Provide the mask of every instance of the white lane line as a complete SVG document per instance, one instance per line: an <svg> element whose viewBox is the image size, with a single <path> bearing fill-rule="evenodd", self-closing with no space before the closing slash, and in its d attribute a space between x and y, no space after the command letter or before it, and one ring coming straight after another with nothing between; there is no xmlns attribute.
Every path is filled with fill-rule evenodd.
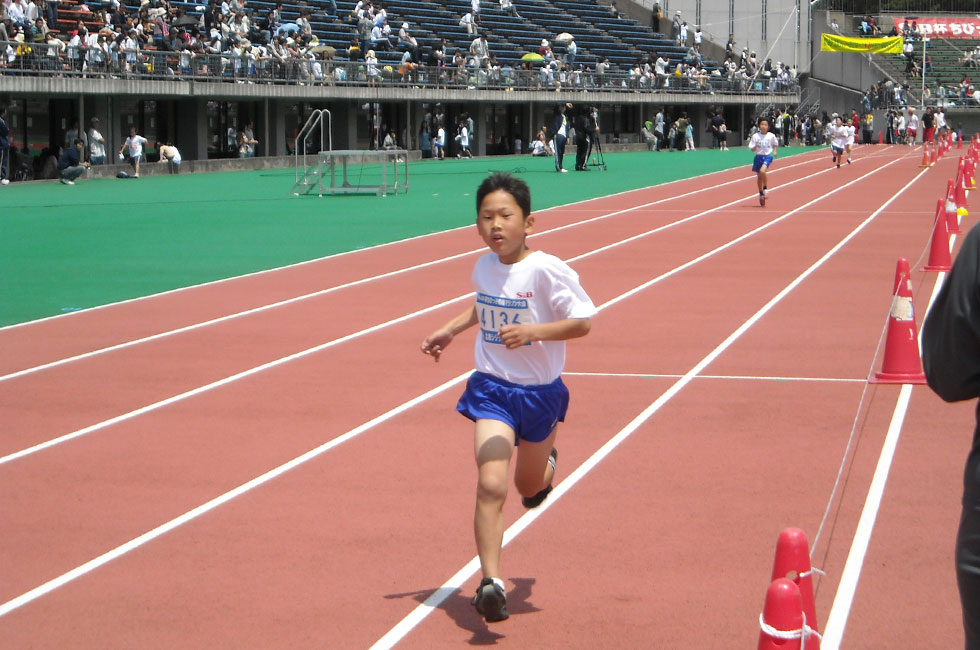
<svg viewBox="0 0 980 650"><path fill-rule="evenodd" d="M697 379L748 381L791 382L817 382L840 383L856 383L863 384L867 382L866 378L803 377L799 376L774 376L752 375L712 375L700 374ZM567 370L561 374L567 376L599 377L604 378L631 378L676 379L684 376L679 374L631 373L572 372Z"/></svg>
<svg viewBox="0 0 980 650"><path fill-rule="evenodd" d="M263 371L310 355L334 346L363 336L472 297L471 292L327 342L269 362L106 420L0 457L0 465L10 462L130 419ZM617 297L614 301L622 300L710 257L754 235L800 211L802 207L793 210L741 236L675 268ZM569 264L659 231L672 226L661 226L647 232L566 260ZM811 204L830 196L900 161L900 157L828 192L807 204ZM703 212L675 223L680 223L722 209L727 206L747 199L743 197L724 205Z"/></svg>
<svg viewBox="0 0 980 650"><path fill-rule="evenodd" d="M834 255L876 218L895 197L890 200L866 219L812 265L792 281L669 388L560 483L554 489L545 502L536 509L527 512L505 531L504 546L516 537L535 520L556 503L559 499L691 381L795 288ZM393 647L453 593L459 589L479 568L479 557L474 558L376 642L370 650L379 650ZM616 303L618 298L603 304L602 309Z"/></svg>
<svg viewBox="0 0 980 650"><path fill-rule="evenodd" d="M839 648L846 622L848 618L870 540L894 455L898 442L912 391L912 384L903 384L898 398L854 537L847 558L821 641L821 647L825 650L835 650Z"/></svg>
<svg viewBox="0 0 980 650"><path fill-rule="evenodd" d="M25 593L0 605L0 617L78 578L188 522L197 518L225 503L270 481L345 442L383 423L465 380L472 371L460 375L317 447L151 530Z"/></svg>
<svg viewBox="0 0 980 650"><path fill-rule="evenodd" d="M912 394L913 384L904 384L901 388L862 511L830 611L820 646L825 650L838 650L848 619L884 492ZM927 315L941 288L946 274L940 271L937 276L926 310ZM950 237L950 250L954 247L956 235ZM919 343L921 355L921 334L920 330Z"/></svg>
<svg viewBox="0 0 980 650"><path fill-rule="evenodd" d="M99 556L0 605L0 617L82 576L241 495L349 440L465 380L472 371L468 371L328 442L185 513ZM537 510L528 513L506 531L504 541L505 545L593 468L600 461L721 353L789 292L870 222L872 216L843 239L840 243L791 283L659 398L555 488L550 499ZM418 618L418 622L466 580L465 575L455 587L439 589L442 598L434 602L435 594L417 609L429 608ZM602 311L618 301L608 301L597 307ZM398 639L415 626L416 622L405 629ZM465 567L455 578L464 575ZM471 575L475 569L470 569L466 576ZM466 567L475 564L473 559Z"/></svg>
<svg viewBox="0 0 980 650"><path fill-rule="evenodd" d="M479 248L346 283L325 289L212 319L64 358L16 371L0 376L0 382L104 354L172 336L310 299L319 297L367 283L396 276L452 261L483 252L486 248ZM538 237L592 223L627 213L652 207L667 202L688 197L701 192L712 191L730 184L745 181L744 177L716 185L662 198L651 202L607 213L573 223L555 227L530 236ZM708 213L702 213L681 219L639 236L645 236L684 223ZM826 170L790 182L783 186L805 180ZM809 164L803 162L784 169ZM737 201L726 204L722 207L733 205Z"/></svg>

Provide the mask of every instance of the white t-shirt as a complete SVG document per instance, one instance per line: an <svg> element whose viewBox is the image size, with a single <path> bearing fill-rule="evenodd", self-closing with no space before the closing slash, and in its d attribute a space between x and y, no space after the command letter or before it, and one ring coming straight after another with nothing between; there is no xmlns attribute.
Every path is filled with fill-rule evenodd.
<svg viewBox="0 0 980 650"><path fill-rule="evenodd" d="M520 385L537 385L551 383L560 376L565 364L565 341L535 341L515 350L508 349L499 341L499 328L507 324L545 323L570 318L592 318L598 311L579 283L578 275L559 258L536 250L522 260L510 265L501 263L495 253L488 253L479 258L472 273L472 280L477 293L476 306L480 327L475 344L475 364L477 370Z"/></svg>
<svg viewBox="0 0 980 650"><path fill-rule="evenodd" d="M944 128L947 124L944 112L937 111L935 114L935 127L937 131Z"/></svg>
<svg viewBox="0 0 980 650"><path fill-rule="evenodd" d="M845 145L853 145L855 141L855 127L852 125L846 125L843 127L846 132L846 138Z"/></svg>
<svg viewBox="0 0 980 650"><path fill-rule="evenodd" d="M91 157L105 157L105 143L103 137L99 131L93 127L89 129L88 134L89 149Z"/></svg>
<svg viewBox="0 0 980 650"><path fill-rule="evenodd" d="M764 156L771 155L778 145L778 140L774 133L768 131L764 136L761 132L757 132L751 136L749 148L754 151L756 155Z"/></svg>
<svg viewBox="0 0 980 650"><path fill-rule="evenodd" d="M170 146L168 148L170 155L164 158L168 160L174 164L177 165L181 164L182 160L181 155L179 151L176 147Z"/></svg>
<svg viewBox="0 0 980 650"><path fill-rule="evenodd" d="M142 146L148 142L144 137L137 135L126 138L125 145L129 150L130 156L134 158L141 155L143 150Z"/></svg>
<svg viewBox="0 0 980 650"><path fill-rule="evenodd" d="M918 131L919 123L919 118L917 114L913 114L909 116L907 129L917 131Z"/></svg>

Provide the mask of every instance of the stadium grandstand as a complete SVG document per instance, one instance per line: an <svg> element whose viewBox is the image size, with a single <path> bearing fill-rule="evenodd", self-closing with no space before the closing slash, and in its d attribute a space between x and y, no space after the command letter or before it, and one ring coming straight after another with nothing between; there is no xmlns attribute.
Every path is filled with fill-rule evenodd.
<svg viewBox="0 0 980 650"><path fill-rule="evenodd" d="M330 111L333 149L377 149L392 131L399 147L426 157L436 116L449 134L449 153L455 153L451 139L462 117L472 121L473 154L526 153L559 102L596 108L603 143L611 148L645 148L640 129L659 110L689 117L701 147L710 113L722 113L735 142L748 136L755 118L764 112L789 113L801 127L808 116L857 107L873 88L880 93L887 80L908 92L898 101L919 104L944 100L966 111L977 103L967 81L980 59L980 39L933 38L921 49L923 71L905 70L909 56L821 53L820 33L833 31L856 36L876 35L861 28L867 17L886 27L910 14L888 11L888 5L765 0L758 6L739 8L730 3L581 0L358 0L225 0L208 4L165 0L1 0L0 5L0 105L6 106L12 153L10 176L19 169L21 178L43 176L42 159L65 145L65 134L82 133L98 117L110 164L132 127L147 139L151 160L158 141L176 144L187 161L234 159L238 165L261 164L240 157L289 160L297 132L314 109ZM951 5L948 12L929 13L946 21L959 8ZM242 146L246 126L255 143ZM871 109L887 110L889 100Z"/></svg>

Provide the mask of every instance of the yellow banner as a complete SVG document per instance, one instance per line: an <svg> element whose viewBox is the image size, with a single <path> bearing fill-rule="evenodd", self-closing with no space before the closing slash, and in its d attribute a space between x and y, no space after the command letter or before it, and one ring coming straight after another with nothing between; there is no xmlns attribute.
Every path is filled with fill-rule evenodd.
<svg viewBox="0 0 980 650"><path fill-rule="evenodd" d="M881 53L892 54L903 54L903 37L865 38L844 37L833 34L823 33L821 40L821 50L835 52Z"/></svg>

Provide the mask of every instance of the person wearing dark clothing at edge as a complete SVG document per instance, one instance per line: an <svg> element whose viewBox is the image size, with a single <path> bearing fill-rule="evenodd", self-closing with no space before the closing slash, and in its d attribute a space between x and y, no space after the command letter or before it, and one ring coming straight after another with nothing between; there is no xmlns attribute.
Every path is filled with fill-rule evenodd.
<svg viewBox="0 0 980 650"><path fill-rule="evenodd" d="M968 234L951 270L924 321L922 336L923 364L928 384L944 401L951 402L977 398L980 394L980 225L976 225ZM961 518L956 540L955 561L967 650L980 650L980 403L978 401L972 445L966 460Z"/></svg>

